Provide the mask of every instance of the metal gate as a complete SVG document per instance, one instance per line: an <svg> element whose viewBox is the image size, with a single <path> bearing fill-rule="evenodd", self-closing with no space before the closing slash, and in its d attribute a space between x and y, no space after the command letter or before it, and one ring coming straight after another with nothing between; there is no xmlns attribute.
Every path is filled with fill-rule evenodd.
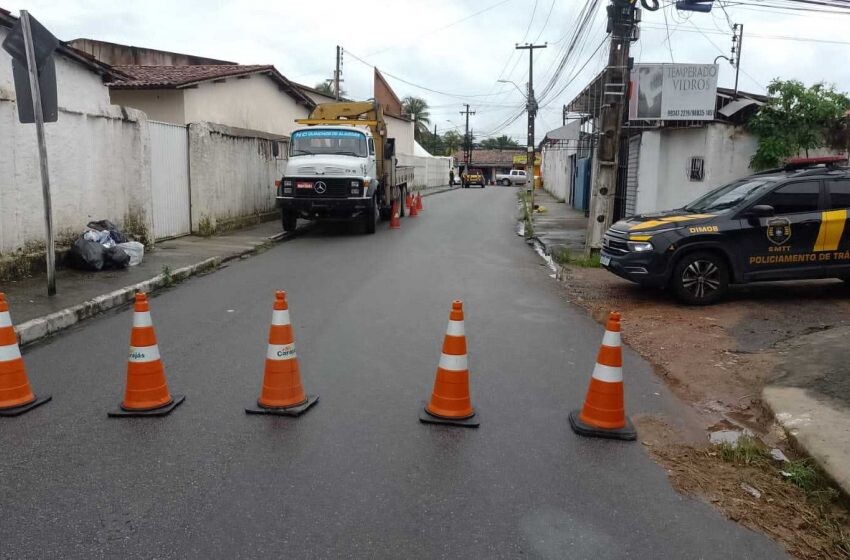
<svg viewBox="0 0 850 560"><path fill-rule="evenodd" d="M636 202L638 186L639 156L641 139L639 134L629 139L628 166L627 172L626 189L625 216L632 216L636 214Z"/></svg>
<svg viewBox="0 0 850 560"><path fill-rule="evenodd" d="M151 153L151 178L154 236L156 240L175 237L191 233L190 203L190 191L188 171L188 134L185 126L149 121Z"/></svg>

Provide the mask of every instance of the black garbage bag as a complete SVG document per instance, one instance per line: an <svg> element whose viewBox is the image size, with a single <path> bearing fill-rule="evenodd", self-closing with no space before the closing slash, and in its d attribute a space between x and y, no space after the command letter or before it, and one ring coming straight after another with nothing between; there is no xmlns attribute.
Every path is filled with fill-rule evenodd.
<svg viewBox="0 0 850 560"><path fill-rule="evenodd" d="M109 268L122 269L127 267L130 261L130 257L121 247L112 247L104 249L104 256L105 258L104 267Z"/></svg>
<svg viewBox="0 0 850 560"><path fill-rule="evenodd" d="M80 236L73 244L66 257L68 266L82 270L100 271L104 267L106 250L101 244L84 239Z"/></svg>
<svg viewBox="0 0 850 560"><path fill-rule="evenodd" d="M99 231L109 231L111 239L116 243L124 243L130 240L119 230L115 224L108 220L101 220L97 221L88 222L87 227Z"/></svg>

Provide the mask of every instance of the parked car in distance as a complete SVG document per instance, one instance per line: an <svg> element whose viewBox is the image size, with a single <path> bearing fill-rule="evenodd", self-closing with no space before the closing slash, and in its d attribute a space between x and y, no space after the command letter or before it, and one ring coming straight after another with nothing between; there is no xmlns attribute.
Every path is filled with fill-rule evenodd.
<svg viewBox="0 0 850 560"><path fill-rule="evenodd" d="M484 173L480 169L476 169L472 168L462 175L463 179L463 187L466 188L470 187L470 185L480 185L483 189L485 186Z"/></svg>
<svg viewBox="0 0 850 560"><path fill-rule="evenodd" d="M527 180L526 171L524 170L512 169L509 174L496 174L496 183L504 186L521 185L525 185Z"/></svg>
<svg viewBox="0 0 850 560"><path fill-rule="evenodd" d="M793 158L782 168L765 171L735 181L712 191L680 209L627 218L614 224L603 236L600 264L610 272L644 286L669 287L682 302L694 305L706 305L720 300L727 292L730 284L743 284L757 281L838 278L850 282L850 230L847 226L850 213L850 168L840 165L847 162L845 157Z"/></svg>

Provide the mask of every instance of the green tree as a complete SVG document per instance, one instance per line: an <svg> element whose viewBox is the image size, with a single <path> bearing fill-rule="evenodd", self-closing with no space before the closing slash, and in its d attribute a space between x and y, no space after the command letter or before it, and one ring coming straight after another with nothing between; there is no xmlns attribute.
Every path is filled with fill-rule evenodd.
<svg viewBox="0 0 850 560"><path fill-rule="evenodd" d="M430 120L430 116L428 103L424 99L407 95L402 102L402 111L414 119L415 126L414 131L415 139L419 141L429 132Z"/></svg>
<svg viewBox="0 0 850 560"><path fill-rule="evenodd" d="M445 155L452 155L459 150L463 139L459 133L453 130L450 130L443 134L442 143L445 151Z"/></svg>
<svg viewBox="0 0 850 560"><path fill-rule="evenodd" d="M802 82L795 80L783 81L775 78L768 87L769 100L748 124L749 129L760 138L758 148L751 160L751 166L755 169L764 169L778 166L785 159L803 151L808 155L808 150L827 146L837 140L833 131L841 129L841 123L845 121L845 115L850 106L850 97L822 83L817 83L807 88Z"/></svg>
<svg viewBox="0 0 850 560"><path fill-rule="evenodd" d="M321 82L316 84L313 88L330 97L335 97L334 88L334 84L333 80L325 80ZM340 98L344 98L346 94L345 90L341 89L340 94Z"/></svg>
<svg viewBox="0 0 850 560"><path fill-rule="evenodd" d="M520 146L516 141L505 135L503 135L496 138L490 138L484 139L481 143L481 147L485 149L490 149L501 150L517 148Z"/></svg>

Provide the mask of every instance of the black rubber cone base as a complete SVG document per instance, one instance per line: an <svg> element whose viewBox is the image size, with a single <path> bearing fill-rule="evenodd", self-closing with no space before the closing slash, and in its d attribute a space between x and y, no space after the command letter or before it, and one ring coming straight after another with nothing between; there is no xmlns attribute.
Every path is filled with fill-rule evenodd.
<svg viewBox="0 0 850 560"><path fill-rule="evenodd" d="M0 417L14 417L25 413L39 406L44 404L52 399L52 395L47 395L45 396L37 397L34 401L25 405L11 408L0 409Z"/></svg>
<svg viewBox="0 0 850 560"><path fill-rule="evenodd" d="M472 428L477 428L480 424L477 410L471 417L465 419L443 418L445 417L436 416L428 412L426 408L426 403L422 401L422 407L420 411L419 418L420 422L428 424L436 424Z"/></svg>
<svg viewBox="0 0 850 560"><path fill-rule="evenodd" d="M108 417L158 417L167 415L170 413L185 400L185 395L175 395L172 396L172 402L168 404L158 408L150 410L129 410L122 408L108 412Z"/></svg>
<svg viewBox="0 0 850 560"><path fill-rule="evenodd" d="M303 404L284 408L268 408L262 407L257 404L254 405L245 409L247 414L279 415L296 417L299 416L305 412L318 401L319 397L318 395L307 395L307 399Z"/></svg>
<svg viewBox="0 0 850 560"><path fill-rule="evenodd" d="M570 412L569 417L569 421L573 431L577 434L588 437L596 437L631 441L637 439L637 433L632 423L628 417L626 419L626 426L619 429L604 429L591 426L581 421L579 417L581 410L575 410Z"/></svg>

